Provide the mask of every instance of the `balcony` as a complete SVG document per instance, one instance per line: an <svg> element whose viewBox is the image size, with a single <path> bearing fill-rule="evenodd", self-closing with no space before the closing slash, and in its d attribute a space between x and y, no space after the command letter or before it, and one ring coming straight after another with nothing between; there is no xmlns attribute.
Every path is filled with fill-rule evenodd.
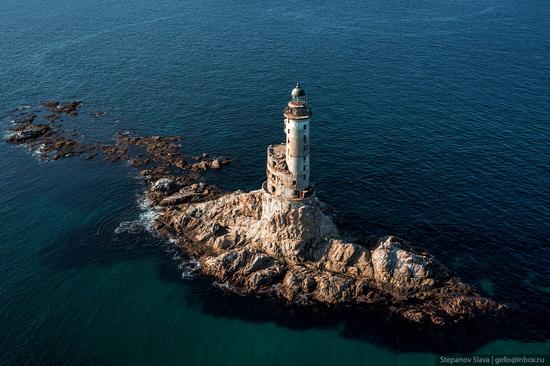
<svg viewBox="0 0 550 366"><path fill-rule="evenodd" d="M311 115L311 110L304 104L298 104L294 105L294 103L291 108L291 106L287 106L284 110L284 117L297 120L302 119L306 119L310 117Z"/></svg>

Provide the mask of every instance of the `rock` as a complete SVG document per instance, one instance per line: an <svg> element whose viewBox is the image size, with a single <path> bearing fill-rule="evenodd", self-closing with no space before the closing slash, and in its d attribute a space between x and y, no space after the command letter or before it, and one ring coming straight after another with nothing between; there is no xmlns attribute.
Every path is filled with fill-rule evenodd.
<svg viewBox="0 0 550 366"><path fill-rule="evenodd" d="M25 142L36 139L43 136L51 133L51 128L46 125L35 125L31 124L20 128L13 129L5 138L5 142L16 143L20 143Z"/></svg>
<svg viewBox="0 0 550 366"><path fill-rule="evenodd" d="M64 113L68 115L76 115L78 114L77 110L81 107L82 103L79 101L75 101L64 104L57 101L46 101L41 104L45 107L51 112L56 113Z"/></svg>
<svg viewBox="0 0 550 366"><path fill-rule="evenodd" d="M260 190L244 193L239 191L204 200L195 201L181 200L181 190L176 196L180 206L160 219L172 224L177 237L189 238L180 242L197 256L203 273L229 285L229 290L244 293L271 293L295 304L360 305L374 305L386 307L390 313L408 321L439 326L499 309L496 303L483 297L457 280L452 280L446 268L426 253L413 250L400 239L392 236L381 238L373 251L362 245L345 241L340 235L331 218L315 198L293 203L282 203ZM207 191L209 186L191 185L193 192ZM408 300L415 304L411 309Z"/></svg>
<svg viewBox="0 0 550 366"><path fill-rule="evenodd" d="M297 265L290 268L286 273L283 279L281 289L281 294L287 301L302 304L308 303L314 292L317 286L317 282L315 279L313 272L309 271L306 267Z"/></svg>
<svg viewBox="0 0 550 366"><path fill-rule="evenodd" d="M260 270L253 273L247 278L246 283L247 288L252 289L256 289L265 286L273 285L277 283L281 278L284 273L284 266L278 263L276 263L268 267Z"/></svg>
<svg viewBox="0 0 550 366"><path fill-rule="evenodd" d="M192 158L198 162L191 164L191 171L204 171L208 169L219 169L230 164L230 160L223 158L218 158L210 160L206 159L207 155L203 154L204 155L194 157Z"/></svg>
<svg viewBox="0 0 550 366"><path fill-rule="evenodd" d="M217 159L213 160L210 164L210 168L216 169L220 169L222 167L221 163L219 159Z"/></svg>
<svg viewBox="0 0 550 366"><path fill-rule="evenodd" d="M173 179L167 178L161 178L153 183L151 187L152 190L160 192L166 192L172 190L175 186L175 182Z"/></svg>
<svg viewBox="0 0 550 366"><path fill-rule="evenodd" d="M324 274L317 277L316 280L317 284L316 289L313 295L313 299L323 303L333 304L344 303L350 303L353 299L355 291L354 280L340 275Z"/></svg>
<svg viewBox="0 0 550 366"><path fill-rule="evenodd" d="M197 218L201 217L201 211L195 207L190 207L185 211L185 215L191 217Z"/></svg>
<svg viewBox="0 0 550 366"><path fill-rule="evenodd" d="M207 170L210 166L208 162L209 161L204 160L202 161L200 161L191 165L191 170L194 171L202 171Z"/></svg>
<svg viewBox="0 0 550 366"><path fill-rule="evenodd" d="M342 242L341 240L332 240L329 247L327 256L324 265L327 270L335 272L346 273L355 277L363 277L372 278L373 274L373 266L371 260L371 255L369 250L356 244Z"/></svg>
<svg viewBox="0 0 550 366"><path fill-rule="evenodd" d="M196 192L190 189L183 189L178 192L167 197L161 200L160 205L163 206L171 206L176 205L187 202L190 202L192 199L196 194Z"/></svg>
<svg viewBox="0 0 550 366"><path fill-rule="evenodd" d="M216 238L212 245L212 249L217 253L221 253L223 251L231 247L235 244L235 240L231 236L226 234L227 235L223 235Z"/></svg>
<svg viewBox="0 0 550 366"><path fill-rule="evenodd" d="M372 261L375 281L381 286L388 289L397 294L408 293L412 291L418 291L432 288L441 283L439 282L449 274L446 268L427 255L417 253L404 246L401 240L392 236L380 239L378 247L372 252Z"/></svg>
<svg viewBox="0 0 550 366"><path fill-rule="evenodd" d="M209 167L213 169L221 169L221 168L230 164L230 160L228 159L223 158L218 158L209 162Z"/></svg>
<svg viewBox="0 0 550 366"><path fill-rule="evenodd" d="M219 235L217 234L221 232L221 228L219 224L215 222L215 223L212 224L212 228L211 229L213 234L217 236Z"/></svg>
<svg viewBox="0 0 550 366"><path fill-rule="evenodd" d="M150 163L150 159L132 159L128 160L131 166L136 167L140 167L146 165Z"/></svg>

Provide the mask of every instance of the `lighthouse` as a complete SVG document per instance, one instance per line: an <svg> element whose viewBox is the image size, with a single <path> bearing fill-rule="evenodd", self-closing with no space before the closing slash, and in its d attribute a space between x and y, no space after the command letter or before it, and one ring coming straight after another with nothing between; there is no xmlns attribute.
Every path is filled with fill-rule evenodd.
<svg viewBox="0 0 550 366"><path fill-rule="evenodd" d="M291 93L291 99L283 111L286 140L284 144L270 145L267 152L267 180L264 184L264 190L272 196L290 200L302 200L312 196L313 190L310 184L310 124L311 110L308 105L305 92L298 82Z"/></svg>

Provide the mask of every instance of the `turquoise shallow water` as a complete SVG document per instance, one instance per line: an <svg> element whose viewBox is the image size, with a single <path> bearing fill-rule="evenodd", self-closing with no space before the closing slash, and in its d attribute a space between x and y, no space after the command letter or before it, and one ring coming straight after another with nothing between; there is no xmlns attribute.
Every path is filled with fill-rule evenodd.
<svg viewBox="0 0 550 366"><path fill-rule="evenodd" d="M472 347L479 352L550 353L550 270L550 102L550 4L546 1L367 1L321 2L126 1L69 1L3 0L0 5L0 114L3 128L17 105L35 104L45 99L84 100L86 112L77 118L90 138L107 137L124 128L140 134L184 134L184 147L191 154L204 151L235 158L231 167L208 177L226 189L254 189L263 181L266 145L283 140L281 110L296 79L303 82L314 111L312 126L312 176L321 199L338 208L353 227L374 234L396 233L429 250L466 280L503 301L514 303L522 310L512 331ZM37 161L24 149L0 143L0 364L236 364L240 365L273 364L331 365L336 364L433 364L438 351L429 345L408 348L376 321L353 331L338 322L315 322L317 314L294 315L255 300L223 297L207 280L182 278L182 257L170 245L145 233L115 233L120 223L140 219L140 183L128 166L70 159L53 163ZM105 118L91 119L88 111L105 110Z"/></svg>

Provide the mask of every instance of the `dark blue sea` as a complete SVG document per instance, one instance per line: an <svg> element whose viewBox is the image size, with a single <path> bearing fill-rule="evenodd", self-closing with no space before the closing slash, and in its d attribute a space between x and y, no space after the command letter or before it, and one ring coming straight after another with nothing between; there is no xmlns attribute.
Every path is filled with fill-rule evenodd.
<svg viewBox="0 0 550 366"><path fill-rule="evenodd" d="M84 101L83 112L74 118L91 139L110 141L117 131L127 130L137 134L184 135L183 150L190 155L202 152L232 157L232 165L207 177L225 189L257 189L264 179L266 145L283 141L282 110L296 81L302 81L314 112L311 127L312 176L320 199L338 209L349 225L368 235L396 234L431 252L461 277L494 298L517 306L516 323L508 332L468 347L478 353L550 354L550 2L546 0L288 1L0 0L0 126L7 128L17 106L36 105L47 99ZM27 148L0 143L0 365L11 365L433 365L439 353L429 345L410 347L382 326L366 326L351 335L339 322L316 322L312 312L305 321L286 319L285 310L252 299L224 296L205 279L189 276L184 254L142 228L150 214L140 206L143 188L136 171L125 164L75 158L51 162L37 160ZM91 118L90 111L105 111L104 118Z"/></svg>

